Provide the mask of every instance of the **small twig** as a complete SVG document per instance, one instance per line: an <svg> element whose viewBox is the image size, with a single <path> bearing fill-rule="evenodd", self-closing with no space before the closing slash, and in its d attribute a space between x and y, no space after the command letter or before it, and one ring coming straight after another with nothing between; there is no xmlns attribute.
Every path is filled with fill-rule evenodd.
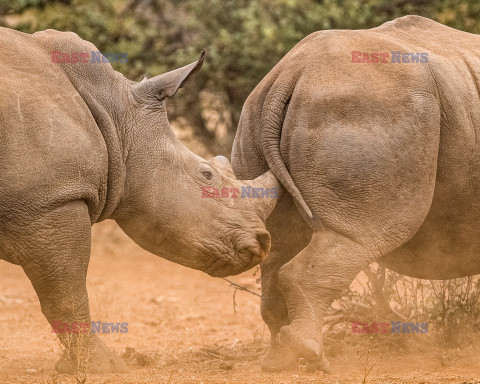
<svg viewBox="0 0 480 384"><path fill-rule="evenodd" d="M349 304L352 305L356 306L361 307L370 311L372 310L372 307L369 306L365 304L349 300L344 300L344 302Z"/></svg>
<svg viewBox="0 0 480 384"><path fill-rule="evenodd" d="M369 368L370 358L370 349L369 351L368 349L365 363L359 358L363 366L364 370L364 374L362 382L362 384L366 384L367 382L367 378L370 373L374 367L375 364L372 364Z"/></svg>
<svg viewBox="0 0 480 384"><path fill-rule="evenodd" d="M253 291L249 290L249 289L238 284L226 278L222 278L224 277L220 278L228 282L232 286L236 289L239 290L248 292L256 296L261 297L261 295Z"/></svg>
<svg viewBox="0 0 480 384"><path fill-rule="evenodd" d="M348 322L355 321L357 320L357 318L348 314L339 314L341 315L325 316L324 318L324 322L323 327L324 331L329 330L335 326L335 325Z"/></svg>
<svg viewBox="0 0 480 384"><path fill-rule="evenodd" d="M173 376L175 371L172 371L167 382L167 384L170 384L172 381Z"/></svg>
<svg viewBox="0 0 480 384"><path fill-rule="evenodd" d="M233 304L234 316L238 315L237 314L237 311L236 296L237 289L234 289L232 300L233 300Z"/></svg>
<svg viewBox="0 0 480 384"><path fill-rule="evenodd" d="M408 318L391 307L388 301L384 296L383 289L384 279L378 279L370 268L366 268L364 271L372 285L373 290L372 291L372 295L377 304L382 309L385 314L390 313L398 317L403 321L407 321ZM405 283L405 279L403 282Z"/></svg>

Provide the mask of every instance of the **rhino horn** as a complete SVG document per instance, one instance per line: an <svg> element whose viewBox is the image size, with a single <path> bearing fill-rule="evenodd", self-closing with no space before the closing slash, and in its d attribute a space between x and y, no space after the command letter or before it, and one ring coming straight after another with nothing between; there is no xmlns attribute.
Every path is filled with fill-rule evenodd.
<svg viewBox="0 0 480 384"><path fill-rule="evenodd" d="M276 198L266 198L258 199L258 205L257 210L260 217L264 222L270 215L275 207L278 200L281 196L283 189L282 185L270 170L255 179L252 183L254 187L261 187L270 189L270 191L275 190L279 192Z"/></svg>

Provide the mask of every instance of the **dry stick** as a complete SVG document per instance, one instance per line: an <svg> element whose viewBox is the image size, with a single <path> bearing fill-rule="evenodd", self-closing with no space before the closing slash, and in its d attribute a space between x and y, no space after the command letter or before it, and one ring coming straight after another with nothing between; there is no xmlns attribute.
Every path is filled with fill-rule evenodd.
<svg viewBox="0 0 480 384"><path fill-rule="evenodd" d="M238 290L240 290L248 292L256 296L261 297L261 295L253 291L249 290L249 289L234 282L226 278L221 277L221 279L222 279L228 282L232 286L236 288Z"/></svg>
<svg viewBox="0 0 480 384"><path fill-rule="evenodd" d="M233 309L235 317L237 315L237 311L236 296L237 289L234 289L232 298L233 302Z"/></svg>
<svg viewBox="0 0 480 384"><path fill-rule="evenodd" d="M373 291L372 289L372 294L376 302L381 308L385 313L392 313L403 321L408 321L407 317L397 311L391 307L384 295L382 289L383 288L382 284L383 284L381 280L377 279L373 272L368 268L364 270L364 271L372 285Z"/></svg>
<svg viewBox="0 0 480 384"><path fill-rule="evenodd" d="M236 317L237 313L236 294L237 290L245 291L259 297L261 297L261 295L248 289L247 288L236 283L228 279L222 277L221 279L222 279L228 282L232 286L235 288L233 292L233 298L232 296L233 302L233 308L234 314Z"/></svg>
<svg viewBox="0 0 480 384"><path fill-rule="evenodd" d="M356 302L350 300L346 300L345 298L344 302L351 305L359 307L361 307L368 310L372 310L372 307L362 303Z"/></svg>
<svg viewBox="0 0 480 384"><path fill-rule="evenodd" d="M167 382L167 384L170 384L172 381L173 376L175 371L172 371Z"/></svg>
<svg viewBox="0 0 480 384"><path fill-rule="evenodd" d="M365 363L360 359L364 369L364 375L363 377L362 384L366 384L367 382L367 378L370 373L373 369L374 368L374 364L369 367L371 368L368 368L369 362L369 358L370 350L367 351L366 361Z"/></svg>
<svg viewBox="0 0 480 384"><path fill-rule="evenodd" d="M474 290L472 294L473 296L473 302L472 311L474 311L477 305L480 295L480 290L478 285L478 281L476 282L475 283L473 290L474 288Z"/></svg>

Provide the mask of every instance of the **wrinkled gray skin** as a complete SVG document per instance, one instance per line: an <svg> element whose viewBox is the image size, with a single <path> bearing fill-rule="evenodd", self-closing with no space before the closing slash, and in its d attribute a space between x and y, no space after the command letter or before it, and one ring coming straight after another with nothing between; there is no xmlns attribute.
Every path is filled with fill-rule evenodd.
<svg viewBox="0 0 480 384"><path fill-rule="evenodd" d="M271 253L261 264L263 291L261 313L271 332L271 347L261 366L266 370L283 370L296 365L300 356L305 357L311 366L328 371L322 345L322 324L324 311L361 270L374 261L403 274L428 279L448 279L480 273L480 146L478 142L480 125L480 37L452 29L419 16L407 16L368 30L334 30L317 32L305 38L284 57L254 90L245 103L232 154L232 165L237 178L254 178L270 168L287 190L266 223L272 238ZM372 52L389 52L393 50L408 52L428 52L429 63L352 63L351 51Z"/></svg>
<svg viewBox="0 0 480 384"><path fill-rule="evenodd" d="M263 223L274 207L275 199L206 199L201 197L201 186L236 187L247 184L256 187L274 188L280 186L270 172L255 180L242 182L235 179L227 159L220 157L208 162L187 150L176 138L168 122L164 99L171 96L198 72L204 59L170 73L137 83L125 79L108 64L77 63L67 64L52 64L52 51L89 53L98 49L74 34L50 30L29 35L0 27L0 258L23 267L39 298L43 313L49 322L90 322L86 277L90 254L90 225L108 218L114 219L131 238L146 250L175 262L218 276L237 274L258 264L269 251L270 237ZM126 365L105 347L98 337L89 334L90 360L88 370L93 373L124 372ZM59 372L71 372L70 361L64 356L57 365ZM60 335L63 343L67 344L65 335ZM75 364L74 344L71 352Z"/></svg>

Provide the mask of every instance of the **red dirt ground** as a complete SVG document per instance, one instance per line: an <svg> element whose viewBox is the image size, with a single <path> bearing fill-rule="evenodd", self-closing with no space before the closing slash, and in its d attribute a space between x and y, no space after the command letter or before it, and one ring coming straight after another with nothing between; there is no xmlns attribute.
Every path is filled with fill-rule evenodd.
<svg viewBox="0 0 480 384"><path fill-rule="evenodd" d="M226 282L163 260L142 250L129 240L112 221L93 226L93 248L88 280L92 319L110 322L128 322L128 334L106 334L101 337L119 355L131 346L140 354L138 359L129 359L130 373L124 375L88 376L87 383L269 383L362 383L367 350L354 341L358 335L348 335L342 344L327 343L333 373L329 376L319 373L310 374L304 371L275 374L261 373L258 357L265 352L269 334L259 314L259 298L246 292L236 292L236 315L232 301L233 288ZM53 367L60 354L60 347L40 310L39 303L29 281L19 267L0 261L0 383L75 383L73 377L55 374ZM472 347L447 351L418 343L419 347L397 350L381 346L371 351L367 367L374 366L365 383L480 383L479 347ZM252 271L232 279L255 288L255 278Z"/></svg>

